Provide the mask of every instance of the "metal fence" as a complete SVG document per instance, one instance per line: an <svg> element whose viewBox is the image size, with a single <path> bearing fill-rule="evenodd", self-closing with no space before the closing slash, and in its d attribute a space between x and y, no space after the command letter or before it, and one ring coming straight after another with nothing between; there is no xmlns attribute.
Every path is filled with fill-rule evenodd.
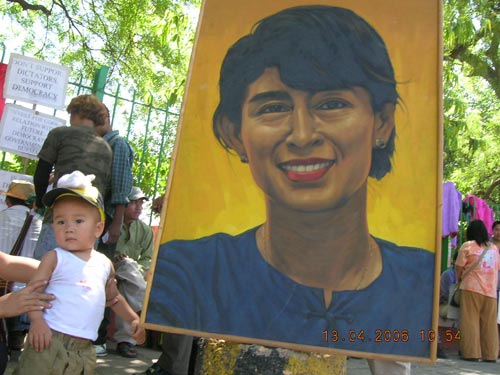
<svg viewBox="0 0 500 375"><path fill-rule="evenodd" d="M145 101L140 99L139 93L133 88L123 87L119 84L111 85L107 83L108 67L100 67L92 78L79 77L76 81L69 82L67 91L66 102L75 96L92 93L99 97L110 110L111 123L114 130L119 130L121 136L128 140L135 152L135 159L133 168L134 178L134 184L141 187L147 195L153 198L163 194L170 166L170 160L175 140L175 133L179 117L178 108L172 108L168 105L164 107L155 105L154 95L149 94L149 100ZM32 175L36 167L36 160L28 160L2 151L0 163L0 169L20 173ZM151 224L157 224L157 219L150 210L150 206L145 206L146 212L143 218ZM69 118L65 111L51 109L45 113L68 120ZM2 50L1 62L8 63L4 46L0 46ZM18 162L7 162L14 159Z"/></svg>

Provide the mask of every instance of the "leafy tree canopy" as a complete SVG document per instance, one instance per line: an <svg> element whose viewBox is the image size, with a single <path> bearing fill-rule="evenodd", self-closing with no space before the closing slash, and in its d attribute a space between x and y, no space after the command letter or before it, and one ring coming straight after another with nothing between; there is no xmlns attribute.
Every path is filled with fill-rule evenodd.
<svg viewBox="0 0 500 375"><path fill-rule="evenodd" d="M115 0L111 1L79 0L7 0L7 2L0 1L0 42L16 42L15 51L44 60L55 62L71 67L71 81L78 82L82 76L88 85L98 68L104 65L110 68L107 78L106 91L118 92L120 86L126 87L125 92L133 92L134 100L151 105L155 108L151 113L149 105L136 105L133 114L129 104L125 106L125 100L117 99L118 107L113 120L122 127L121 134L128 137L136 155L133 170L136 181L150 197L163 193L170 165L170 157L174 142L178 116L166 114L178 111L183 94L201 0ZM33 175L36 161L27 161L17 156L8 154L3 162L4 168ZM132 130L122 131L128 122L133 124Z"/></svg>
<svg viewBox="0 0 500 375"><path fill-rule="evenodd" d="M454 181L462 193L474 194L495 203L500 203L500 177L499 173L500 157L498 143L500 136L500 2L491 0L444 0L444 130L445 134L444 161L444 180Z"/></svg>
<svg viewBox="0 0 500 375"><path fill-rule="evenodd" d="M110 67L109 79L137 89L147 101L148 93L154 93L155 101L174 104L182 97L198 13L201 0L150 0L146 1L126 0L100 1L90 0L9 0L0 3L0 13L9 18L21 27L1 31L0 41L17 38L22 42L21 50L27 54L50 61L57 61L72 68L73 77L92 77L97 68L104 64Z"/></svg>

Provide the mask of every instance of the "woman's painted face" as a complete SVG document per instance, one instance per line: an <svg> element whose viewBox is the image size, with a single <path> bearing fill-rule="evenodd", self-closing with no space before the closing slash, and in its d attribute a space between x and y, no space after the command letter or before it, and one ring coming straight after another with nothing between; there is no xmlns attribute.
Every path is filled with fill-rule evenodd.
<svg viewBox="0 0 500 375"><path fill-rule="evenodd" d="M239 152L247 155L252 174L256 182L269 198L295 209L310 211L320 210L340 206L355 194L365 194L364 189L370 168L373 143L384 123L381 116L373 113L369 93L361 87L348 89L313 92L300 91L287 86L280 80L279 71L275 68L268 68L258 79L249 86L242 109L241 143Z"/></svg>

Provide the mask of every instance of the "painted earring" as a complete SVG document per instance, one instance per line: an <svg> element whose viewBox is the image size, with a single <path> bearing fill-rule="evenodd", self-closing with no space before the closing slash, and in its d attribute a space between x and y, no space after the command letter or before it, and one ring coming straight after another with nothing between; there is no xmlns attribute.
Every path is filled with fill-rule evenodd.
<svg viewBox="0 0 500 375"><path fill-rule="evenodd" d="M240 161L243 163L248 163L248 159L246 155L242 154L244 155L240 155Z"/></svg>
<svg viewBox="0 0 500 375"><path fill-rule="evenodd" d="M381 138L377 138L375 141L375 144L376 148L380 149L384 149L386 146L386 142L385 140Z"/></svg>

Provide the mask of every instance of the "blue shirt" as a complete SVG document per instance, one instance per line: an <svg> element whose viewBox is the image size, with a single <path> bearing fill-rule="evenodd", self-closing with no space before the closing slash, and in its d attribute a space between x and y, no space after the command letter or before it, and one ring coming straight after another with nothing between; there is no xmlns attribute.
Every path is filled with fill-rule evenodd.
<svg viewBox="0 0 500 375"><path fill-rule="evenodd" d="M131 147L126 140L119 136L119 131L111 131L103 136L103 139L107 141L111 147L113 154L113 158L111 172L111 179L110 186L105 197L105 209L106 213L113 218L115 212L114 207L116 205L125 205L129 203L128 197L132 189L133 181L132 169L134 157L134 153Z"/></svg>
<svg viewBox="0 0 500 375"><path fill-rule="evenodd" d="M310 287L295 282L265 262L256 247L255 228L236 236L219 233L199 240L169 242L161 246L152 283L146 317L148 323L200 331L206 336L221 335L232 335L262 340L303 345L314 347L342 349L377 353L423 357L430 357L430 342L434 339L431 332L430 337L433 297L434 255L424 250L398 246L389 242L377 239L382 254L383 268L380 276L367 288L357 291L334 292L330 306L325 308L323 289Z"/></svg>
<svg viewBox="0 0 500 375"><path fill-rule="evenodd" d="M451 268L449 268L442 273L440 279L440 298L439 303L442 304L446 304L448 303L449 295L450 288L452 284L456 284L457 283L455 270L453 265Z"/></svg>

